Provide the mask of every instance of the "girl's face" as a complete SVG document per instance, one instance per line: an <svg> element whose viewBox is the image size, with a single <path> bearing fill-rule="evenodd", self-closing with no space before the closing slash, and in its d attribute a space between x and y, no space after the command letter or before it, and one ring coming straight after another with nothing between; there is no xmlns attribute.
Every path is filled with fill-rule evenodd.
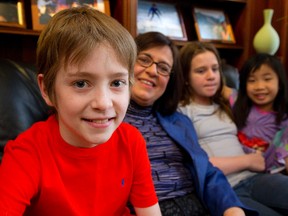
<svg viewBox="0 0 288 216"><path fill-rule="evenodd" d="M153 105L156 100L161 97L165 90L169 80L171 76L163 76L157 72L157 67L159 71L159 66L166 66L163 68L167 68L171 69L173 65L173 57L172 52L169 46L164 46L160 47L156 47L148 49L143 51L138 54L138 58L141 57L141 60L148 58L146 61L151 58L154 63L150 67L145 67L138 63L141 62L137 60L134 69L134 83L132 87L131 96L133 100L137 103L142 106L148 106Z"/></svg>
<svg viewBox="0 0 288 216"><path fill-rule="evenodd" d="M43 75L38 76L39 85L43 96L47 104L55 107L57 111L60 131L61 135L65 141L71 145L79 147L93 147L108 141L116 129L121 123L124 118L129 102L129 76L128 69L119 62L114 49L105 44L96 47L81 65L69 64L67 68L61 67L56 76L55 84L56 100L54 105L46 93L43 81Z"/></svg>
<svg viewBox="0 0 288 216"><path fill-rule="evenodd" d="M253 103L261 109L265 111L272 111L273 109L273 103L277 95L279 88L279 79L277 75L272 68L265 64L263 64L260 68L251 73L250 74L247 80L246 90L247 92L248 97L253 101Z"/></svg>
<svg viewBox="0 0 288 216"><path fill-rule="evenodd" d="M189 84L193 91L192 97L193 101L199 104L206 105L211 105L211 97L214 96L218 89L219 88L221 79L220 78L219 64L217 59L214 53L209 51L205 51L205 52L198 54L191 60L191 64L189 76Z"/></svg>

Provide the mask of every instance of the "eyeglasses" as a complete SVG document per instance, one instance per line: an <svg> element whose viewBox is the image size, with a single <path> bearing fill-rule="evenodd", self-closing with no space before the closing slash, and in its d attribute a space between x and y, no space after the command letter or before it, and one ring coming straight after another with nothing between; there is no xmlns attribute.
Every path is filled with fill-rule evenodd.
<svg viewBox="0 0 288 216"><path fill-rule="evenodd" d="M171 68L167 63L161 62L154 62L152 58L150 56L141 54L137 58L137 63L143 67L147 68L153 66L151 65L156 64L157 73L163 76L168 76L172 73L172 69Z"/></svg>

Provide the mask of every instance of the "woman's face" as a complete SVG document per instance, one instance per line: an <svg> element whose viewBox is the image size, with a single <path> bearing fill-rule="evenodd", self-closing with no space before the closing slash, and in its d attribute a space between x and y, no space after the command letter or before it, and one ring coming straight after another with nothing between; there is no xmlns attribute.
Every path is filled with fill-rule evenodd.
<svg viewBox="0 0 288 216"><path fill-rule="evenodd" d="M169 80L171 76L164 76L158 73L157 68L159 71L159 62L163 66L171 69L173 65L173 55L171 50L169 46L161 46L152 48L142 51L138 54L138 58L139 56L150 58L154 62L151 66L147 67L142 66L137 59L134 69L134 83L132 87L131 96L134 101L138 104L142 106L148 106L153 105L156 100L161 97L165 90Z"/></svg>

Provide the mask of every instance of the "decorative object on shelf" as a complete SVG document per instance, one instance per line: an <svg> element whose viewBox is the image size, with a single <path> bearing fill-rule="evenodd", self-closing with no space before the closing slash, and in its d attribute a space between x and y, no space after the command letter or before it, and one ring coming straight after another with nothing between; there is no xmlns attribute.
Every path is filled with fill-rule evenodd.
<svg viewBox="0 0 288 216"><path fill-rule="evenodd" d="M7 26L16 27L25 28L26 26L24 11L24 0L12 0L10 1L0 1L0 26Z"/></svg>
<svg viewBox="0 0 288 216"><path fill-rule="evenodd" d="M264 9L263 13L264 19L264 23L263 25L256 34L253 40L253 45L257 53L267 53L271 55L274 55L277 51L279 47L280 43L279 35L278 34L271 24L272 19L274 11L273 9Z"/></svg>
<svg viewBox="0 0 288 216"><path fill-rule="evenodd" d="M236 42L232 28L228 17L223 10L217 9L210 9L194 7L193 10L193 16L194 18L196 31L198 38L199 41L215 42L230 43L236 43Z"/></svg>
<svg viewBox="0 0 288 216"><path fill-rule="evenodd" d="M87 5L96 9L110 16L110 7L109 0L82 0L80 4L79 1L68 1L72 3L67 3L67 1L63 0L54 1L52 0L31 0L32 2L31 6L32 16L32 20L33 30L37 30L41 31L48 22L51 17L56 13L61 10L72 7L82 6L83 5Z"/></svg>
<svg viewBox="0 0 288 216"><path fill-rule="evenodd" d="M162 33L170 38L174 40L181 40L186 41L187 39L186 31L180 11L177 8L175 4L167 3L160 3L153 1L154 2L149 1L145 1L139 0L137 10L137 34L144 33L150 31L157 31Z"/></svg>

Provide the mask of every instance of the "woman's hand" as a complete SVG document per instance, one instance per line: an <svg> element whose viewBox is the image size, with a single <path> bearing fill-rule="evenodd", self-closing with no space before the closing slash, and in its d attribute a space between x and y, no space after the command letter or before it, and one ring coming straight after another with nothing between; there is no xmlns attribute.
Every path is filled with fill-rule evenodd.
<svg viewBox="0 0 288 216"><path fill-rule="evenodd" d="M244 210L238 207L232 207L228 209L224 212L223 216L245 216L245 212L243 211Z"/></svg>

